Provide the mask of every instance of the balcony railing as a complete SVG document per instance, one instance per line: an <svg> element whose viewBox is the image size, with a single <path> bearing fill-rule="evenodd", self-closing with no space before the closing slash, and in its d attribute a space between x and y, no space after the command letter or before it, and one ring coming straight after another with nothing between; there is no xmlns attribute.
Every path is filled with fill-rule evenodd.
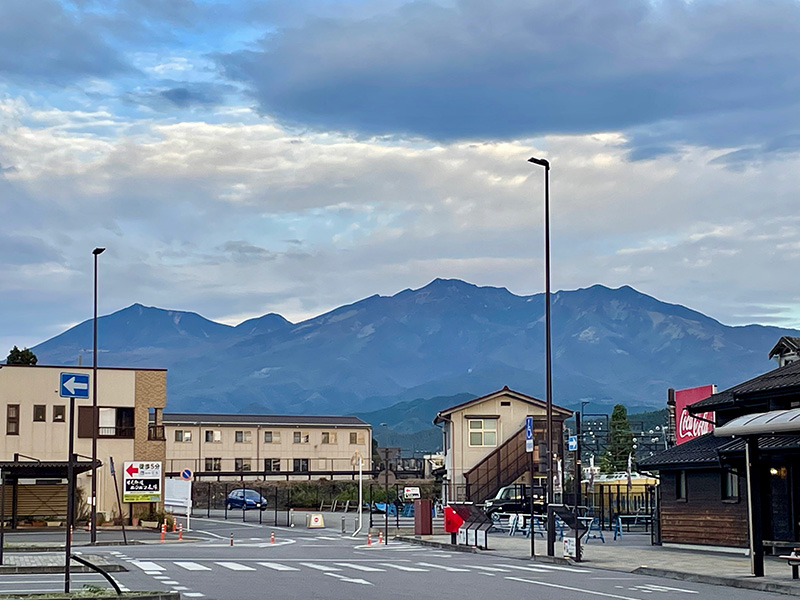
<svg viewBox="0 0 800 600"><path fill-rule="evenodd" d="M134 438L135 432L135 427L131 426L127 427L108 427L102 426L98 428L98 437L109 438Z"/></svg>

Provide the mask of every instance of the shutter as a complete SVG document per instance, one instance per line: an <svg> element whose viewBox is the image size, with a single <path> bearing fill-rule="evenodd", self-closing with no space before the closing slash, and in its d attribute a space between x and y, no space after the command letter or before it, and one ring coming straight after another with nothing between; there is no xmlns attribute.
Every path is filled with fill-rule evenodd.
<svg viewBox="0 0 800 600"><path fill-rule="evenodd" d="M92 438L92 406L78 406L78 421L77 434L79 438Z"/></svg>

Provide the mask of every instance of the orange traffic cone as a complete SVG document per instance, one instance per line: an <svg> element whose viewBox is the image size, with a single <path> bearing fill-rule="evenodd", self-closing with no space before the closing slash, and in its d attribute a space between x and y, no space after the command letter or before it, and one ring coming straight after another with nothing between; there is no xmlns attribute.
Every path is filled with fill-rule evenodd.
<svg viewBox="0 0 800 600"><path fill-rule="evenodd" d="M177 525L176 520L173 520L173 526L172 531L174 534L177 530Z"/></svg>
<svg viewBox="0 0 800 600"><path fill-rule="evenodd" d="M368 533L367 544L367 546L371 546L372 544L372 542L371 533Z"/></svg>
<svg viewBox="0 0 800 600"><path fill-rule="evenodd" d="M383 531L381 530L379 530L378 544L383 544Z"/></svg>
<svg viewBox="0 0 800 600"><path fill-rule="evenodd" d="M184 525L180 524L178 530L178 540L181 541L182 541L183 537L183 526Z"/></svg>
<svg viewBox="0 0 800 600"><path fill-rule="evenodd" d="M160 539L161 543L165 541L166 528L166 521L162 523Z"/></svg>
<svg viewBox="0 0 800 600"><path fill-rule="evenodd" d="M275 542L275 537L274 532L271 532L270 539L270 543L274 544Z"/></svg>

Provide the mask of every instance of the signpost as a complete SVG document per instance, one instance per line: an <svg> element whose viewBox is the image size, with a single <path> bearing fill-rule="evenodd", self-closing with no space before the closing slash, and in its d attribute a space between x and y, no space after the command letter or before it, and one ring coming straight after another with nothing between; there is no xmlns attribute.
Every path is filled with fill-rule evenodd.
<svg viewBox="0 0 800 600"><path fill-rule="evenodd" d="M158 461L124 462L123 484L123 501L131 503L150 502L161 502L162 463Z"/></svg>
<svg viewBox="0 0 800 600"><path fill-rule="evenodd" d="M357 466L359 474L358 512L358 521L359 525L351 537L356 537L360 532L363 526L363 458L360 452L357 449L351 459L351 464L353 467Z"/></svg>
<svg viewBox="0 0 800 600"><path fill-rule="evenodd" d="M89 399L89 374L79 374L62 372L60 375L60 396L66 398L70 398Z"/></svg>
<svg viewBox="0 0 800 600"><path fill-rule="evenodd" d="M533 428L533 416L527 416L525 425L526 429L526 452L532 453L534 449Z"/></svg>
<svg viewBox="0 0 800 600"><path fill-rule="evenodd" d="M525 426L526 432L526 452L529 453L530 490L529 500L530 504L530 527L533 528L534 516L533 494L534 480L534 471L533 452L534 448L533 429L533 416L526 416ZM531 530L531 558L535 558L535 535L533 535Z"/></svg>

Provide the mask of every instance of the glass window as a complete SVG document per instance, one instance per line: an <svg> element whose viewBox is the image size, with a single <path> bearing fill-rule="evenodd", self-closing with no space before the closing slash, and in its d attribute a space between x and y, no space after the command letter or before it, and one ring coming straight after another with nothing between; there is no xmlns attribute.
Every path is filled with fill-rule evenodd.
<svg viewBox="0 0 800 600"><path fill-rule="evenodd" d="M348 443L353 444L357 444L358 442L358 436L357 432L350 432L349 436L350 442Z"/></svg>
<svg viewBox="0 0 800 600"><path fill-rule="evenodd" d="M687 500L686 472L683 470L676 473L676 500Z"/></svg>
<svg viewBox="0 0 800 600"><path fill-rule="evenodd" d="M309 434L306 432L299 432L295 431L297 432L293 432L293 443L299 444L301 443L305 444L309 443Z"/></svg>
<svg viewBox="0 0 800 600"><path fill-rule="evenodd" d="M235 471L251 471L251 459L237 458L235 460Z"/></svg>
<svg viewBox="0 0 800 600"><path fill-rule="evenodd" d="M42 421L40 422L46 421L46 405L33 405L33 421Z"/></svg>
<svg viewBox="0 0 800 600"><path fill-rule="evenodd" d="M182 443L187 442L191 442L192 438L192 432L189 430L175 430L175 441Z"/></svg>
<svg viewBox="0 0 800 600"><path fill-rule="evenodd" d="M264 436L264 443L280 443L281 439L279 431L265 431Z"/></svg>
<svg viewBox="0 0 800 600"><path fill-rule="evenodd" d="M221 458L205 458L205 471L221 471Z"/></svg>
<svg viewBox="0 0 800 600"><path fill-rule="evenodd" d="M280 459L272 458L267 458L264 462L264 467L266 472L280 472Z"/></svg>
<svg viewBox="0 0 800 600"><path fill-rule="evenodd" d="M322 444L337 444L336 432L322 432Z"/></svg>
<svg viewBox="0 0 800 600"><path fill-rule="evenodd" d="M217 430L205 430L205 442L210 443L217 443L221 442L221 431Z"/></svg>
<svg viewBox="0 0 800 600"><path fill-rule="evenodd" d="M722 472L722 500L739 500L739 475L735 472L731 470L726 470Z"/></svg>
<svg viewBox="0 0 800 600"><path fill-rule="evenodd" d="M55 405L53 408L53 422L65 422L65 405Z"/></svg>
<svg viewBox="0 0 800 600"><path fill-rule="evenodd" d="M308 459L293 459L293 471L298 472L308 472L309 469L308 464Z"/></svg>
<svg viewBox="0 0 800 600"><path fill-rule="evenodd" d="M469 419L469 446L482 446L493 447L497 445L497 419Z"/></svg>
<svg viewBox="0 0 800 600"><path fill-rule="evenodd" d="M7 407L7 435L19 435L19 404L9 404Z"/></svg>

